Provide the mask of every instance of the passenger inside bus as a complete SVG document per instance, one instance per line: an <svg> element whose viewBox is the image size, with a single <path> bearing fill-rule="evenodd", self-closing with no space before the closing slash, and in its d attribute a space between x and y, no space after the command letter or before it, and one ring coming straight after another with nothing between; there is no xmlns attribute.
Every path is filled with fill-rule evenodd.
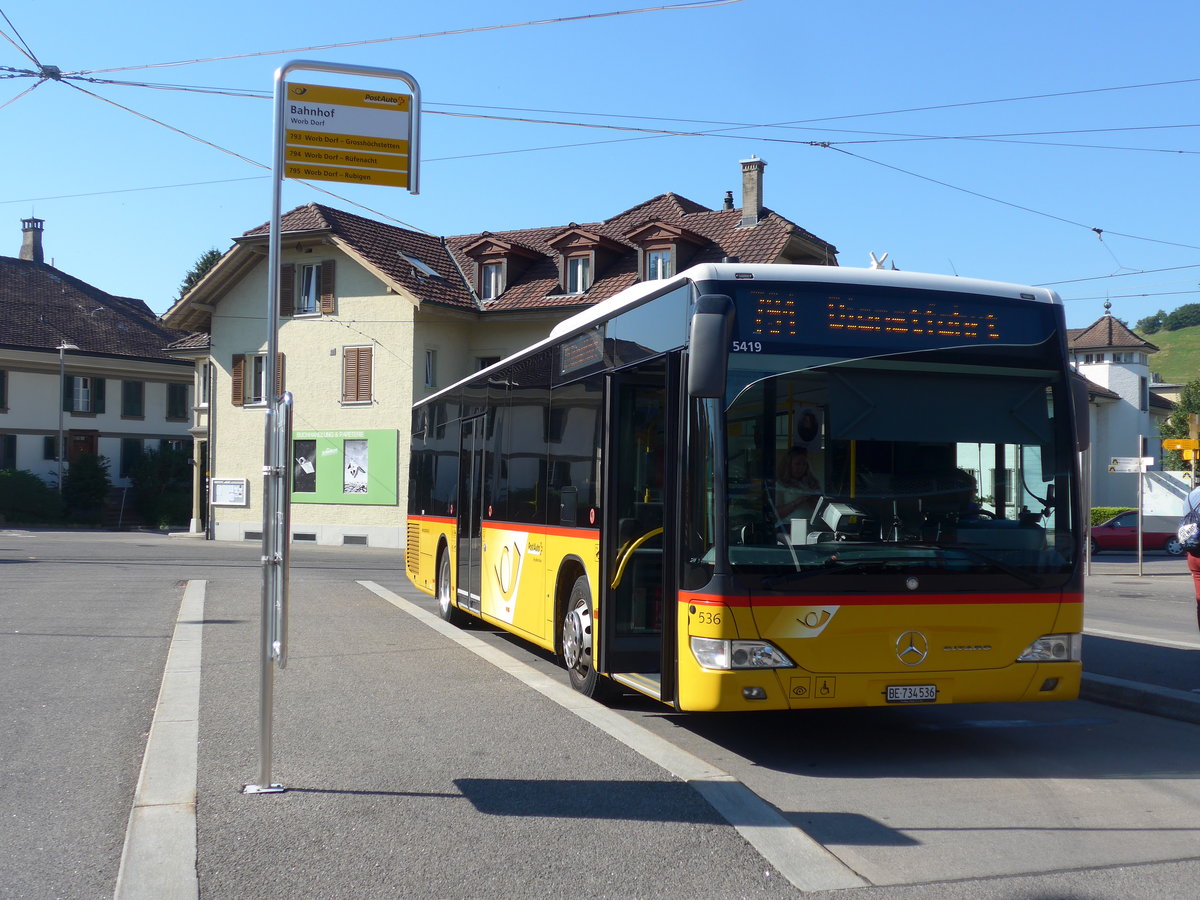
<svg viewBox="0 0 1200 900"><path fill-rule="evenodd" d="M812 512L821 493L821 484L811 469L807 448L800 446L793 446L787 453L780 467L775 492L775 509L777 517L782 523L797 517L807 518Z"/></svg>

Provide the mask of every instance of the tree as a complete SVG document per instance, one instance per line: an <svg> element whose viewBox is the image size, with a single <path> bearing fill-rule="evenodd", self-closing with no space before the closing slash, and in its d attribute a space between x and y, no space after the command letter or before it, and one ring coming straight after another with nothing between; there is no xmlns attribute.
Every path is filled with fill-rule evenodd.
<svg viewBox="0 0 1200 900"><path fill-rule="evenodd" d="M1167 317L1167 313L1160 309L1158 312L1151 316L1142 319L1138 321L1135 327L1135 331L1143 335L1151 335L1160 331Z"/></svg>
<svg viewBox="0 0 1200 900"><path fill-rule="evenodd" d="M64 503L72 520L95 525L102 520L105 506L111 486L108 459L94 454L83 454L71 463L63 482L62 494Z"/></svg>
<svg viewBox="0 0 1200 900"><path fill-rule="evenodd" d="M135 503L145 522L153 527L166 528L174 525L187 524L192 508L192 483L191 456L189 451L168 449L160 451L147 451L134 464L129 474L130 479L135 489Z"/></svg>
<svg viewBox="0 0 1200 900"><path fill-rule="evenodd" d="M222 254L216 249L210 249L200 256L189 272L185 276L180 286L179 295L181 297L197 284L212 267L222 258Z"/></svg>
<svg viewBox="0 0 1200 900"><path fill-rule="evenodd" d="M1200 413L1200 380L1193 380L1182 387L1179 399L1174 409L1160 428L1160 435L1164 438L1189 438L1189 414ZM1190 464L1184 462L1179 451L1166 451L1163 455L1163 469L1168 470L1180 470L1191 469Z"/></svg>
<svg viewBox="0 0 1200 900"><path fill-rule="evenodd" d="M1163 327L1170 332L1191 326L1200 325L1200 304L1184 304L1165 317L1163 321Z"/></svg>

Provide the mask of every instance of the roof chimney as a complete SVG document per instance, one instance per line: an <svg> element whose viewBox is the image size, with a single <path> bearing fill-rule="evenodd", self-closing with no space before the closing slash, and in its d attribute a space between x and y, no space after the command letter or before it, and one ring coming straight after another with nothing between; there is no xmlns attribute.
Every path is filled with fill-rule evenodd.
<svg viewBox="0 0 1200 900"><path fill-rule="evenodd" d="M723 209L727 211L732 211L734 208L733 195L733 191L726 191L723 203Z"/></svg>
<svg viewBox="0 0 1200 900"><path fill-rule="evenodd" d="M756 157L752 157L741 161L742 173L742 218L739 226L746 227L756 225L763 215L763 198L762 175L766 163Z"/></svg>
<svg viewBox="0 0 1200 900"><path fill-rule="evenodd" d="M22 219L22 227L23 239L19 259L28 260L39 264L44 262L44 256L42 244L42 239L44 220L36 218Z"/></svg>

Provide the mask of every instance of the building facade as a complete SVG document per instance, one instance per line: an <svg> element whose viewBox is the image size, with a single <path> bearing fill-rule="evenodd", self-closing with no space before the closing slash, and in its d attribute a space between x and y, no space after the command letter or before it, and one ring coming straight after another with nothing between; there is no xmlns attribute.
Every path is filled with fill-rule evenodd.
<svg viewBox="0 0 1200 900"><path fill-rule="evenodd" d="M673 194L660 195L601 222L441 237L427 235L316 204L294 209L282 218L278 384L293 396L291 520L293 540L401 548L404 544L408 481L408 440L413 402L546 336L557 322L642 280L668 277L693 264L736 258L745 263L798 263L836 265L836 248L763 206L763 160L742 161L743 206L735 209L731 192L715 210ZM195 366L198 402L194 429L198 477L193 529L223 540L260 539L266 367L267 227L246 232L213 268L163 317L167 325L193 333L171 350Z"/></svg>
<svg viewBox="0 0 1200 900"><path fill-rule="evenodd" d="M44 262L42 219L24 219L20 257L0 257L0 468L30 471L55 485L79 456L88 452L107 458L115 487L128 487L131 468L147 450L187 446L192 415L192 367L166 353L164 348L181 335L164 327L143 301L108 294Z"/></svg>
<svg viewBox="0 0 1200 900"><path fill-rule="evenodd" d="M1171 403L1151 391L1150 358L1159 348L1141 338L1106 310L1105 315L1086 328L1071 330L1068 335L1068 346L1073 369L1090 383L1089 421L1091 437L1091 506L1137 507L1137 476L1128 474L1108 472L1112 457L1153 457L1156 465L1161 459L1160 427L1171 411Z"/></svg>

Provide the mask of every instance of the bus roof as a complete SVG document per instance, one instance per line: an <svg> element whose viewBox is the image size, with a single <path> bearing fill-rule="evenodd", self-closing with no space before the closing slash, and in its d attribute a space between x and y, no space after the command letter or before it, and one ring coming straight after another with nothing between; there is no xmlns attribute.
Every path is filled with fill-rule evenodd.
<svg viewBox="0 0 1200 900"><path fill-rule="evenodd" d="M545 338L501 360L484 370L500 367L608 319L623 310L679 288L687 283L717 280L766 280L779 282L849 284L934 291L979 294L1046 303L1061 306L1062 302L1057 292L1044 288L987 280L893 270L811 265L772 264L706 263L691 267L670 278L640 282L558 323ZM424 402L442 395L480 374L473 374L417 402Z"/></svg>
<svg viewBox="0 0 1200 900"><path fill-rule="evenodd" d="M706 263L692 267L667 280L641 282L559 323L550 333L551 338L560 338L585 329L593 323L607 319L624 308L637 305L650 297L676 289L686 281L759 279L786 282L808 283L859 284L935 291L969 293L1006 297L1062 305L1056 292L1043 288L978 279L891 270L809 265L771 264Z"/></svg>

